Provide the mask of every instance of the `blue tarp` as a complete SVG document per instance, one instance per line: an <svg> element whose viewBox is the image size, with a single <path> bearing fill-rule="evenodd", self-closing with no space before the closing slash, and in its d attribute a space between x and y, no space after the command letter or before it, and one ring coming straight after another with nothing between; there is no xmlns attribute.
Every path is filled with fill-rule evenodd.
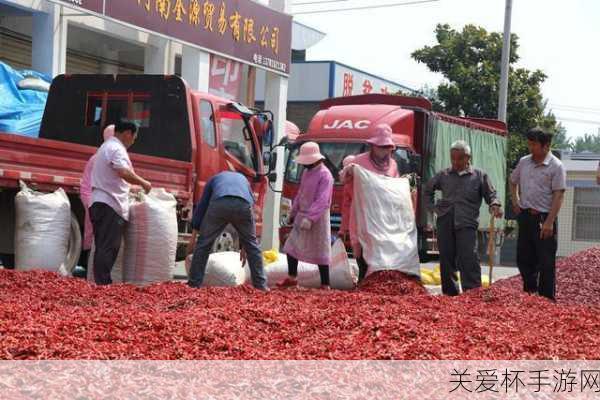
<svg viewBox="0 0 600 400"><path fill-rule="evenodd" d="M12 68L7 64L0 62L0 132L12 133L32 137L38 137L41 123L48 93L36 90L21 89L17 86L19 82L28 77L34 77L39 78L48 83L52 80L47 76L38 72L27 70L18 71Z"/></svg>

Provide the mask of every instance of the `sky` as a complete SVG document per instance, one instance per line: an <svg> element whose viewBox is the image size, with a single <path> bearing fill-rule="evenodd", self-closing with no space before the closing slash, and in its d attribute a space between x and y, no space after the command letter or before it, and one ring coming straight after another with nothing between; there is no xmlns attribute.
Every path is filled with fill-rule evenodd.
<svg viewBox="0 0 600 400"><path fill-rule="evenodd" d="M305 15L295 13L319 9L396 3L400 0L339 0L321 5L293 5L291 10L296 20L326 33L327 37L306 52L308 60L335 60L417 89L427 85L435 87L443 79L440 75L429 72L426 66L419 64L410 57L411 52L426 45L435 45L434 29L437 23L447 23L457 30L468 24L477 24L490 31L503 31L504 22L505 0L441 0L437 2L391 8ZM549 105L566 128L569 136L576 137L588 133L600 133L600 0L513 0L512 29L520 38L519 66L543 71L549 76L541 88ZM328 0L291 0L292 4L304 3ZM584 120L592 122L576 122L572 120Z"/></svg>

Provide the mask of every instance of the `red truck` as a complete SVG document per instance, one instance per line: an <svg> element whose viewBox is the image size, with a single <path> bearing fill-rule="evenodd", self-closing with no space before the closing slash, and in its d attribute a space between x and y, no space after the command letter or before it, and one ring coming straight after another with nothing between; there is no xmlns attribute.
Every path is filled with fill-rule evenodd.
<svg viewBox="0 0 600 400"><path fill-rule="evenodd" d="M336 235L341 223L342 186L338 176L345 156L359 154L367 150L366 140L372 136L375 127L381 123L389 123L394 133L393 139L397 147L394 154L401 175L410 174L416 175L417 197L416 217L419 229L419 248L422 259L437 253L433 216L422 207L421 182L425 182L439 170L450 166L449 154L450 142L459 139L466 139L474 146L473 165L484 169L490 174L502 200L505 195L506 163L506 140L507 132L505 124L496 120L456 117L434 112L429 101L423 98L373 94L330 99L321 103L320 109L310 122L307 132L290 141L281 204L280 246L283 246L291 228L284 224L299 186L302 169L294 160L302 143L309 141L317 142L326 158L325 162L335 178L335 184L331 216L332 233ZM482 233L487 227L488 220L486 210L482 215L480 229ZM502 229L502 221L496 224Z"/></svg>
<svg viewBox="0 0 600 400"><path fill-rule="evenodd" d="M132 120L139 125L139 137L130 150L132 162L137 173L150 181L154 187L164 188L173 194L178 202L177 212L180 232L178 254L180 260L184 255L184 246L190 232L190 223L193 206L199 199L207 180L220 171L229 170L239 171L248 176L257 199L256 210L257 228L260 235L262 223L262 206L268 179L274 181L275 175L267 173L274 160L270 158L272 147L272 113L261 112L213 95L190 90L182 79L176 76L140 75L62 75L55 78L51 86L38 138L30 138L8 133L0 133L0 227L0 253L3 265L10 266L14 261L14 199L20 180L41 191L53 191L62 186L69 196L72 210L71 241L67 266L72 269L77 265L86 265L85 257L81 257L81 238L84 210L78 195L81 177L86 163L102 143L102 127L124 118ZM228 228L215 244L215 250L225 250L238 247L237 233Z"/></svg>

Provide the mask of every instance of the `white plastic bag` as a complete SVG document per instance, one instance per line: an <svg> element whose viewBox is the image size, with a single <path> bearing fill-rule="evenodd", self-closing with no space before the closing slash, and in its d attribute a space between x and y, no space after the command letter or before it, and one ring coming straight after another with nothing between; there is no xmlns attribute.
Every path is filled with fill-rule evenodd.
<svg viewBox="0 0 600 400"><path fill-rule="evenodd" d="M176 210L176 200L173 195L168 193L163 189L154 189L148 194L140 194L138 199L130 204L129 218L125 234L125 245L123 261L123 275L125 282L137 284L145 284L168 281L172 280L176 256L178 233Z"/></svg>
<svg viewBox="0 0 600 400"><path fill-rule="evenodd" d="M350 290L356 287L358 279L357 273L354 268L350 264L345 246L341 239L337 239L332 246L332 259L330 269L330 286L335 289L346 290Z"/></svg>
<svg viewBox="0 0 600 400"><path fill-rule="evenodd" d="M39 269L57 272L64 276L68 275L65 265L69 245L71 221L71 212L69 199L62 188L52 193L40 193L34 191L21 182L21 190L15 197L16 216L15 237L15 265L18 270L28 270Z"/></svg>
<svg viewBox="0 0 600 400"><path fill-rule="evenodd" d="M243 267L240 258L240 254L236 252L223 252L219 253L214 253L210 255L207 265L202 286L213 287L230 287L239 286L245 283L249 276L247 272L249 266ZM186 271L189 276L193 255L189 255L186 259Z"/></svg>
<svg viewBox="0 0 600 400"><path fill-rule="evenodd" d="M124 241L122 241L117 258L113 267L111 271L111 277L112 283L124 283L123 268ZM94 283L95 281L93 271L94 266L94 262L93 262L96 249L94 241L92 242L92 246L89 254L87 268L87 281Z"/></svg>
<svg viewBox="0 0 600 400"><path fill-rule="evenodd" d="M420 273L417 232L408 179L402 178L392 178L376 174L355 165L354 170L354 189L352 207L356 221L357 234L363 251L363 256L369 267L368 273L383 270L396 270L419 277Z"/></svg>
<svg viewBox="0 0 600 400"><path fill-rule="evenodd" d="M297 278L299 286L307 288L320 288L321 284L320 276L317 265L299 262L298 267L298 276ZM277 283L282 281L288 277L288 266L286 257L282 256L275 262L264 266L265 274L267 278L268 287L276 287Z"/></svg>

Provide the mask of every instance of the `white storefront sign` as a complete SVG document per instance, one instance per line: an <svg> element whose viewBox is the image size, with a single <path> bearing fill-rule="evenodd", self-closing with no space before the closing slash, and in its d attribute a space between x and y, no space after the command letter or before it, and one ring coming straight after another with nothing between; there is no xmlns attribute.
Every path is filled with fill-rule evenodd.
<svg viewBox="0 0 600 400"><path fill-rule="evenodd" d="M333 97L337 97L367 94L393 94L405 88L394 83L363 72L355 69L350 68L336 63L334 73L334 90Z"/></svg>

